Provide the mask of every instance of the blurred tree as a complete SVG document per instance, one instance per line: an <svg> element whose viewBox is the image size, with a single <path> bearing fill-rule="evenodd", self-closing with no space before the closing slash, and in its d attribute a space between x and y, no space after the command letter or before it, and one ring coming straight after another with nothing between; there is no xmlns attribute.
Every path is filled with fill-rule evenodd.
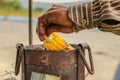
<svg viewBox="0 0 120 80"><path fill-rule="evenodd" d="M33 10L36 12L40 12L44 10L44 9L37 7Z"/></svg>
<svg viewBox="0 0 120 80"><path fill-rule="evenodd" d="M21 0L0 0L0 15L1 15L5 16L5 20L7 16L12 16L10 15L15 16L28 16L28 9L23 7L20 1ZM33 16L36 16L34 17L38 16L44 12L44 10L43 9L38 7L38 8L33 9Z"/></svg>
<svg viewBox="0 0 120 80"><path fill-rule="evenodd" d="M20 10L24 9L18 0L0 0L0 6L2 9L13 10Z"/></svg>
<svg viewBox="0 0 120 80"><path fill-rule="evenodd" d="M13 0L11 1L7 1L5 5L6 8L9 8L15 10L22 10L23 8L18 0Z"/></svg>
<svg viewBox="0 0 120 80"><path fill-rule="evenodd" d="M4 0L0 0L0 7L3 7L5 5L5 1Z"/></svg>

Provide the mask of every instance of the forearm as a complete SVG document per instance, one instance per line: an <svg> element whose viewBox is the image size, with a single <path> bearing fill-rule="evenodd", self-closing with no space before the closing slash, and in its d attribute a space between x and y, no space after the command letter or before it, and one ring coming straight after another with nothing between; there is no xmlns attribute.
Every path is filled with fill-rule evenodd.
<svg viewBox="0 0 120 80"><path fill-rule="evenodd" d="M77 31L83 30L84 29L88 29L92 28L97 27L101 30L103 31L107 31L112 32L116 34L120 34L120 0L113 0L109 1L105 0L95 0L94 2L90 2L78 5L70 6L68 10L68 16L75 24L74 30ZM83 23L84 20L87 23Z"/></svg>

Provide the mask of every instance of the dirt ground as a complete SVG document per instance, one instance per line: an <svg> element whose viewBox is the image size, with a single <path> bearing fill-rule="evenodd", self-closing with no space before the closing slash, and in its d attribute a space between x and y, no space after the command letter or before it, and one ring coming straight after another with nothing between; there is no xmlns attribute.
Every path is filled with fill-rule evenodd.
<svg viewBox="0 0 120 80"><path fill-rule="evenodd" d="M95 70L95 74L93 75L88 75L86 78L86 80L113 80L115 75L115 73L120 61L120 36L110 33L106 32L102 32L97 30L84 30L77 33L67 34L60 33L68 43L72 44L87 43L88 43L92 50L94 62ZM18 77L14 76L14 70L16 55L16 44L19 43L23 43L24 45L28 45L28 23L22 22L16 22L4 21L0 21L0 80L20 80L20 74ZM40 44L43 42L40 42L36 34L35 29L36 25L34 22L33 27L33 44Z"/></svg>

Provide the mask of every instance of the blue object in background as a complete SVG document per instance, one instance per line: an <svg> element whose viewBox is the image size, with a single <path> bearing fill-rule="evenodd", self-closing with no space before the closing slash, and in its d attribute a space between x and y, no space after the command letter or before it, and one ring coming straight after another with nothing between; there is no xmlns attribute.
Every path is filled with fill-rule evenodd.
<svg viewBox="0 0 120 80"><path fill-rule="evenodd" d="M117 69L116 72L114 79L115 80L120 80L120 64L119 64Z"/></svg>
<svg viewBox="0 0 120 80"><path fill-rule="evenodd" d="M11 21L24 22L28 22L28 17L18 17L12 16L8 16L7 15L6 20ZM5 17L4 16L0 16L0 20L4 20ZM37 23L37 18L33 18L33 22Z"/></svg>
<svg viewBox="0 0 120 80"><path fill-rule="evenodd" d="M4 18L4 16L0 16L0 20L3 20Z"/></svg>
<svg viewBox="0 0 120 80"><path fill-rule="evenodd" d="M21 18L23 17L19 17L9 16L8 15L7 20L11 21L15 21L22 22L20 21L24 22L27 22L28 20L28 18L27 17Z"/></svg>

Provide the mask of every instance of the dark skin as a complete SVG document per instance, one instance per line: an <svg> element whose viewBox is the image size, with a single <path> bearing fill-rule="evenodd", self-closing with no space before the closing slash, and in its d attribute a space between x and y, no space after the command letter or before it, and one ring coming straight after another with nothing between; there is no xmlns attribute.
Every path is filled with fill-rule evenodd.
<svg viewBox="0 0 120 80"><path fill-rule="evenodd" d="M73 29L72 28L74 23L68 18L67 11L68 9L67 8L63 6L53 5L45 14L38 18L38 24L36 28L36 31L40 40L43 41L45 38L45 36L49 36L52 32L57 32L68 33L72 33L73 31Z"/></svg>

